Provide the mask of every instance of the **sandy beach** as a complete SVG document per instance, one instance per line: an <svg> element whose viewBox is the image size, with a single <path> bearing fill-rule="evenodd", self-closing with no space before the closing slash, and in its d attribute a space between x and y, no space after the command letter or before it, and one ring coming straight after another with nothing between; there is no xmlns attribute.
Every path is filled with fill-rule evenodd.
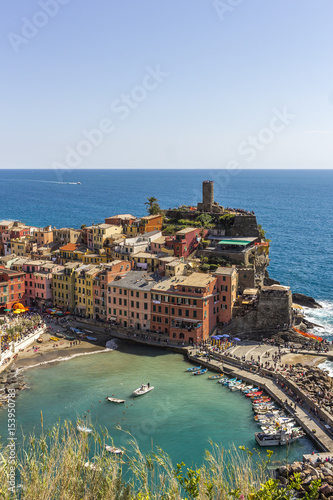
<svg viewBox="0 0 333 500"><path fill-rule="evenodd" d="M110 336L98 333L94 333L98 341L93 342L82 340L73 346L73 341L70 341L64 338L59 338L58 342L49 339L52 336L56 336L57 334L44 333L41 337L42 343L35 342L24 350L19 352L18 358L14 361L17 368L25 368L32 367L45 362L53 362L57 360L61 361L65 358L73 358L74 356L89 353L106 351L106 341L110 340Z"/></svg>

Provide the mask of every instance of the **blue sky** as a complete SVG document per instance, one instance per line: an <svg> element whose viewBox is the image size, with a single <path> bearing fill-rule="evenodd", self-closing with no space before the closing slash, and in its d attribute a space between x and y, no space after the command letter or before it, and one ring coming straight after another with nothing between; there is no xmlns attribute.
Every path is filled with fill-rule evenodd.
<svg viewBox="0 0 333 500"><path fill-rule="evenodd" d="M182 168L248 168L331 168L333 148L333 96L332 31L333 3L323 0L170 0L164 2L155 0L15 0L4 4L0 20L1 36L0 48L3 64L1 122L1 168Z"/></svg>

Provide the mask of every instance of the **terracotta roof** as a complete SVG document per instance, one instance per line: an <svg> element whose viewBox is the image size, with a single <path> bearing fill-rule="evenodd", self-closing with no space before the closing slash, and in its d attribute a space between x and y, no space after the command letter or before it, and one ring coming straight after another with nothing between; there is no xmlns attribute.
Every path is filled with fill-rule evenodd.
<svg viewBox="0 0 333 500"><path fill-rule="evenodd" d="M79 245L72 243L68 243L68 244L60 248L60 250L67 251L73 251L77 249Z"/></svg>

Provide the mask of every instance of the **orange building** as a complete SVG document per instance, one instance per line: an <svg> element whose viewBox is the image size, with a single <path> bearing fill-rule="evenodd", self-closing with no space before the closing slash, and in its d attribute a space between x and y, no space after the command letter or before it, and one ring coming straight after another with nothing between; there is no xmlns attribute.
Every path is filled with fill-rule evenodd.
<svg viewBox="0 0 333 500"><path fill-rule="evenodd" d="M163 223L163 219L162 215L158 214L159 215L151 215L143 217L140 220L139 230L140 234L147 233L158 230L159 232L162 228Z"/></svg>
<svg viewBox="0 0 333 500"><path fill-rule="evenodd" d="M221 323L225 323L229 322L232 318L233 314L233 310L234 304L237 298L238 280L238 271L234 268L220 267L216 269L214 275L217 280L217 288L219 295L219 306L218 321Z"/></svg>
<svg viewBox="0 0 333 500"><path fill-rule="evenodd" d="M0 311L3 311L5 309L11 309L15 302L19 302L25 304L24 298L25 292L25 273L21 272L13 271L7 269L5 270L0 270Z"/></svg>

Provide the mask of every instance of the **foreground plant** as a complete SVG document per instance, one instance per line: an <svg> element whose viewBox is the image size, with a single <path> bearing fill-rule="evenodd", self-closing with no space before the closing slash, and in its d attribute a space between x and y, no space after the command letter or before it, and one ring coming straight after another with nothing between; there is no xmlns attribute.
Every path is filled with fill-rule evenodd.
<svg viewBox="0 0 333 500"><path fill-rule="evenodd" d="M169 457L164 451L157 447L154 452L143 454L134 438L129 435L127 448L121 458L105 451L105 444L113 442L105 429L100 432L93 430L92 434L78 433L75 427L68 421L53 427L48 433L23 439L22 447L18 451L15 464L16 476L16 484L13 492L8 487L8 477L12 466L8 448L4 447L0 450L2 461L0 468L0 499L49 500L213 500L289 500L293 491L300 488L300 476L296 474L287 488L281 487L278 482L270 477L268 469L272 452L268 452L263 458L259 455L255 458L250 450L243 448L226 451L211 442L211 451L206 451L204 463L200 468L189 468L182 462L174 467ZM320 482L312 485L309 492L303 497L309 500L317 499Z"/></svg>

